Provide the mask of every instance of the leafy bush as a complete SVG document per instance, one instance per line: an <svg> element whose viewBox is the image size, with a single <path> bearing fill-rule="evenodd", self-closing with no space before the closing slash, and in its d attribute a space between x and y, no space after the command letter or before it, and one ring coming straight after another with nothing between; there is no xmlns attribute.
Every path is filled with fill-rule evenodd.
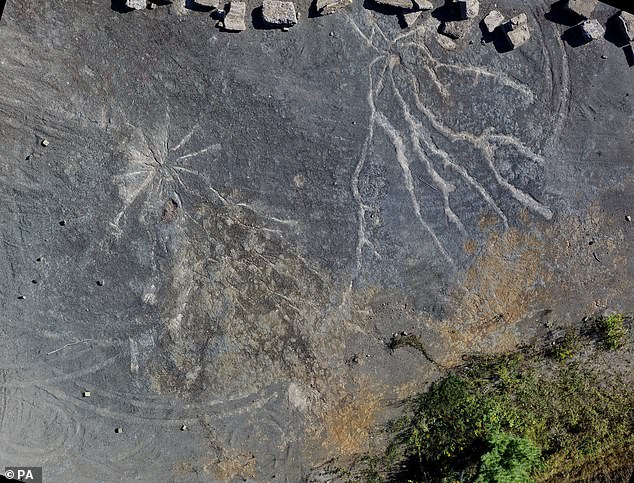
<svg viewBox="0 0 634 483"><path fill-rule="evenodd" d="M499 357L478 359L434 384L429 391L411 399L411 416L403 418L392 428L396 433L389 451L391 462L384 461L383 480L407 481L516 482L536 480L545 481L562 481L590 477L598 473L617 469L634 456L634 440L632 433L634 399L632 391L614 376L598 376L589 369L573 363L564 366L540 354L517 353Z"/></svg>
<svg viewBox="0 0 634 483"><path fill-rule="evenodd" d="M475 483L521 483L531 481L530 474L540 463L540 449L530 440L513 436L505 433L495 433L489 441L492 447L490 451L483 455L481 459L481 465Z"/></svg>
<svg viewBox="0 0 634 483"><path fill-rule="evenodd" d="M597 327L606 347L611 350L617 349L623 346L628 332L627 328L625 326L625 316L619 313L601 317L597 321Z"/></svg>

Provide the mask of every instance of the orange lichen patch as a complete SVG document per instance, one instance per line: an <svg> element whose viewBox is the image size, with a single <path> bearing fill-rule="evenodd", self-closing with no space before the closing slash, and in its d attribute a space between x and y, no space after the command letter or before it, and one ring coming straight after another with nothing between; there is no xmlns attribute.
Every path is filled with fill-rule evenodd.
<svg viewBox="0 0 634 483"><path fill-rule="evenodd" d="M322 444L335 456L351 456L368 450L369 438L371 432L375 427L377 413L382 410L381 398L377 392L365 389L358 394L344 398L332 409L326 412L324 419L325 439Z"/></svg>
<svg viewBox="0 0 634 483"><path fill-rule="evenodd" d="M476 253L477 248L477 244L475 240L471 239L464 243L464 250L466 254L472 255Z"/></svg>
<svg viewBox="0 0 634 483"><path fill-rule="evenodd" d="M213 475L216 481L228 481L237 477L246 480L254 477L256 470L256 460L254 455L241 452L234 449L223 451L223 455L216 461L207 464L202 467L204 471Z"/></svg>
<svg viewBox="0 0 634 483"><path fill-rule="evenodd" d="M464 344L472 339L484 336L497 328L501 322L508 323L516 322L526 315L534 301L542 295L544 280L549 277L543 263L544 243L535 236L514 230L510 230L503 233L495 233L490 236L485 248L467 272L463 281L452 295L457 310L451 318L453 322L448 324L450 339L459 338Z"/></svg>

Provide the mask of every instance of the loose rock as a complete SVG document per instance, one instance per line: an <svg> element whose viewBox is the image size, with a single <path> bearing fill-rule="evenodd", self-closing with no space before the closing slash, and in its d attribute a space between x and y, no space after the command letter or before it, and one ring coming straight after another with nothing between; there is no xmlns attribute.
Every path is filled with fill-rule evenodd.
<svg viewBox="0 0 634 483"><path fill-rule="evenodd" d="M590 18L598 3L598 0L567 0L564 6L566 10L579 16L587 19Z"/></svg>
<svg viewBox="0 0 634 483"><path fill-rule="evenodd" d="M414 4L413 0L374 0L376 4L392 7L404 9L408 10L412 10L416 8L415 4Z"/></svg>
<svg viewBox="0 0 634 483"><path fill-rule="evenodd" d="M49 146L50 143L49 142L47 139L43 139L41 143L42 145L42 146L46 147Z"/></svg>
<svg viewBox="0 0 634 483"><path fill-rule="evenodd" d="M628 12L622 11L618 17L618 23L623 35L628 42L634 42L634 15Z"/></svg>
<svg viewBox="0 0 634 483"><path fill-rule="evenodd" d="M632 221L632 217L630 215L626 215L625 220L626 218L626 221L630 222Z"/></svg>
<svg viewBox="0 0 634 483"><path fill-rule="evenodd" d="M432 3L428 0L413 0L414 6L419 10L425 11L432 10L434 7Z"/></svg>
<svg viewBox="0 0 634 483"><path fill-rule="evenodd" d="M129 8L137 10L144 9L147 7L147 0L126 0L126 6Z"/></svg>
<svg viewBox="0 0 634 483"><path fill-rule="evenodd" d="M315 8L318 14L323 16L332 14L338 10L343 8L352 3L352 0L316 0L315 4Z"/></svg>
<svg viewBox="0 0 634 483"><path fill-rule="evenodd" d="M115 433L121 433L123 432L123 428L119 427L118 427L116 428L115 429Z"/></svg>
<svg viewBox="0 0 634 483"><path fill-rule="evenodd" d="M467 32L471 26L473 22L457 21L448 21L442 23L440 28L440 32L450 38L455 39L459 39L463 37Z"/></svg>
<svg viewBox="0 0 634 483"><path fill-rule="evenodd" d="M264 0L263 7L263 19L267 24L278 27L293 27L297 22L297 16L293 2L276 0Z"/></svg>
<svg viewBox="0 0 634 483"><path fill-rule="evenodd" d="M484 25L488 33L491 34L499 27L504 23L504 17L498 10L492 10L483 20Z"/></svg>
<svg viewBox="0 0 634 483"><path fill-rule="evenodd" d="M230 3L229 10L224 19L224 29L230 31L238 32L246 29L245 19L246 13L246 3L242 1L235 1Z"/></svg>
<svg viewBox="0 0 634 483"><path fill-rule="evenodd" d="M414 25L415 22L419 19L422 14L422 11L414 11L410 12L406 12L401 14L403 22L403 23L406 27L410 27Z"/></svg>
<svg viewBox="0 0 634 483"><path fill-rule="evenodd" d="M476 17L479 13L479 0L454 0L456 10L458 16L462 19L468 19Z"/></svg>
<svg viewBox="0 0 634 483"><path fill-rule="evenodd" d="M221 6L220 5L219 0L196 0L195 3L201 6L211 8L212 10L217 9Z"/></svg>
<svg viewBox="0 0 634 483"><path fill-rule="evenodd" d="M583 21L580 25L582 37L587 41L591 41L596 40L603 37L605 30L598 20L594 19Z"/></svg>
<svg viewBox="0 0 634 483"><path fill-rule="evenodd" d="M503 27L506 37L512 49L515 49L526 43L530 38L530 31L528 25L528 20L526 14L522 13L510 19Z"/></svg>
<svg viewBox="0 0 634 483"><path fill-rule="evenodd" d="M83 393L83 397L89 397L91 396L91 392L89 391L84 391Z"/></svg>

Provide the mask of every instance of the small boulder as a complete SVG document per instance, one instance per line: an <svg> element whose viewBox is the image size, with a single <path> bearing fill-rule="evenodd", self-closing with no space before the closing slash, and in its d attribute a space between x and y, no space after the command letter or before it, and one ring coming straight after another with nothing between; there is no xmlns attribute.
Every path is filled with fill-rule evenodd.
<svg viewBox="0 0 634 483"><path fill-rule="evenodd" d="M515 49L526 43L530 38L530 31L528 25L528 19L525 13L521 13L511 19L502 26L507 39L511 48Z"/></svg>
<svg viewBox="0 0 634 483"><path fill-rule="evenodd" d="M246 29L245 19L246 13L246 3L242 1L232 1L230 4L228 13L225 15L224 22L224 29L230 31L237 32L242 31Z"/></svg>
<svg viewBox="0 0 634 483"><path fill-rule="evenodd" d="M467 32L472 25L472 22L458 21L446 21L441 24L440 29L440 33L452 39L459 39L465 36Z"/></svg>
<svg viewBox="0 0 634 483"><path fill-rule="evenodd" d="M416 8L415 4L414 4L413 0L374 0L374 2L380 5L385 6L404 9L408 10L412 10Z"/></svg>
<svg viewBox="0 0 634 483"><path fill-rule="evenodd" d="M434 7L430 0L413 0L414 5L415 9L425 11L432 10Z"/></svg>
<svg viewBox="0 0 634 483"><path fill-rule="evenodd" d="M456 13L460 19L468 19L476 17L479 13L479 0L454 0L454 2Z"/></svg>
<svg viewBox="0 0 634 483"><path fill-rule="evenodd" d="M195 3L200 6L210 8L208 9L214 10L220 8L220 1L218 0L195 0Z"/></svg>
<svg viewBox="0 0 634 483"><path fill-rule="evenodd" d="M598 20L594 19L584 21L580 24L581 34L584 40L588 42L602 38L605 34L605 30Z"/></svg>
<svg viewBox="0 0 634 483"><path fill-rule="evenodd" d="M504 23L504 17L498 10L492 10L488 15L484 17L483 22L487 32L491 34L499 27Z"/></svg>
<svg viewBox="0 0 634 483"><path fill-rule="evenodd" d="M565 10L578 16L586 19L590 18L596 7L598 3L598 0L567 0L564 5Z"/></svg>
<svg viewBox="0 0 634 483"><path fill-rule="evenodd" d="M332 14L338 10L343 8L347 6L352 3L352 0L315 0L315 9L318 14L323 16Z"/></svg>
<svg viewBox="0 0 634 483"><path fill-rule="evenodd" d="M622 11L617 18L620 29L624 37L628 43L634 42L634 15L628 12Z"/></svg>
<svg viewBox="0 0 634 483"><path fill-rule="evenodd" d="M418 19L419 19L423 12L421 11L408 11L410 12L405 12L401 13L402 23L405 27L409 27L413 26Z"/></svg>
<svg viewBox="0 0 634 483"><path fill-rule="evenodd" d="M264 21L269 25L282 28L294 26L297 22L297 16L293 2L277 0L264 0L262 12Z"/></svg>
<svg viewBox="0 0 634 483"><path fill-rule="evenodd" d="M130 8L131 9L138 10L147 8L147 0L126 0L126 7Z"/></svg>

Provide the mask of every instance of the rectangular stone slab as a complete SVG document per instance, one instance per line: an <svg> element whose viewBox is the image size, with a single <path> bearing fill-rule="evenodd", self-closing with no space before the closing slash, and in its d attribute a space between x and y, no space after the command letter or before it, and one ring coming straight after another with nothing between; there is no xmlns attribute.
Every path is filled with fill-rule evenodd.
<svg viewBox="0 0 634 483"><path fill-rule="evenodd" d="M587 19L590 18L596 7L598 3L598 0L567 0L565 7L568 11Z"/></svg>
<svg viewBox="0 0 634 483"><path fill-rule="evenodd" d="M246 13L246 3L241 1L235 1L230 3L229 11L226 15L224 21L224 29L231 31L242 31L246 29L245 19Z"/></svg>
<svg viewBox="0 0 634 483"><path fill-rule="evenodd" d="M264 20L268 25L283 27L291 27L297 23L297 16L293 2L276 0L265 0L263 3L263 7L262 11Z"/></svg>
<svg viewBox="0 0 634 483"><path fill-rule="evenodd" d="M352 0L316 0L315 4L315 8L317 12L321 15L329 15L346 6L352 3Z"/></svg>

